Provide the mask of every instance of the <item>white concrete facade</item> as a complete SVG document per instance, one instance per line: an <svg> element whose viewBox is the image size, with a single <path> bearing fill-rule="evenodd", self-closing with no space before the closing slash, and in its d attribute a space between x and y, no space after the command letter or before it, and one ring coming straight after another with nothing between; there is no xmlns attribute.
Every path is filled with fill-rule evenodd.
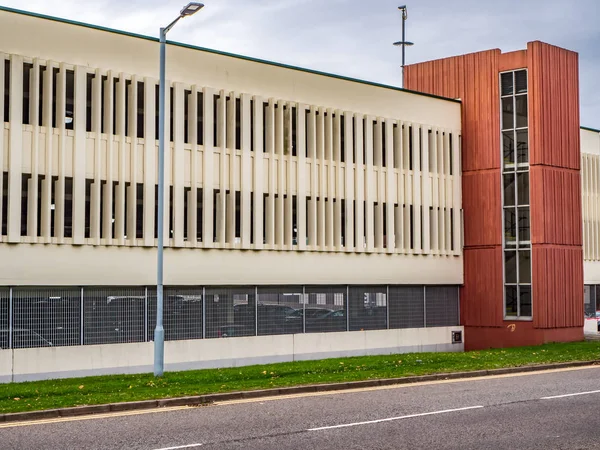
<svg viewBox="0 0 600 450"><path fill-rule="evenodd" d="M173 95L167 95L166 149L165 228L167 285L303 284L461 284L463 280L460 151L461 120L460 103L263 62L172 44L167 50L169 84ZM7 70L0 70L0 84L8 87L0 101L0 111L7 110L0 131L0 185L3 189L0 242L0 285L146 285L154 283L156 186L157 180L157 123L158 43L152 39L0 10L0 54Z"/></svg>
<svg viewBox="0 0 600 450"><path fill-rule="evenodd" d="M582 128L581 133L582 177L582 201L583 219L584 283L593 285L600 284L600 131Z"/></svg>
<svg viewBox="0 0 600 450"><path fill-rule="evenodd" d="M435 351L464 351L463 343L452 344L452 331L463 331L463 327L437 327L432 328L323 333L179 341L169 341L165 343L165 368L169 371L227 367L339 357ZM0 382L25 381L53 378L67 378L106 374L140 373L152 371L153 342L144 343L99 345L88 346L20 349L0 351Z"/></svg>

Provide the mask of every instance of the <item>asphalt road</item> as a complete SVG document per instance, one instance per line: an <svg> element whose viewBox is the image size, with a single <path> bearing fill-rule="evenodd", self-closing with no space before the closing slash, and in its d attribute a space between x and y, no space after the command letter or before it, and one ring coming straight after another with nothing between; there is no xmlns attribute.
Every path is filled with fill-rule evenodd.
<svg viewBox="0 0 600 450"><path fill-rule="evenodd" d="M585 449L600 448L600 367L428 383L346 392L301 395L282 398L247 400L194 408L178 408L149 412L131 412L71 419L52 419L42 422L11 424L0 424L0 449L77 449L142 449L146 450L205 449L413 449L424 448L447 449Z"/></svg>

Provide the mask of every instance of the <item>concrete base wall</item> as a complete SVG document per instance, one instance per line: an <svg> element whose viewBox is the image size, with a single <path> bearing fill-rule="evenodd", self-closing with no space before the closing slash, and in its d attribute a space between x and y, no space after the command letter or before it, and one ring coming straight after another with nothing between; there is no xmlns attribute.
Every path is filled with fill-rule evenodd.
<svg viewBox="0 0 600 450"><path fill-rule="evenodd" d="M169 341L165 343L165 370L170 371L241 366L338 357L433 351L464 351L464 344L451 344L451 331L463 331L461 326L452 327L304 334L179 341ZM153 342L141 343L5 350L0 350L0 382L13 382L110 374L121 374L151 372L153 367Z"/></svg>

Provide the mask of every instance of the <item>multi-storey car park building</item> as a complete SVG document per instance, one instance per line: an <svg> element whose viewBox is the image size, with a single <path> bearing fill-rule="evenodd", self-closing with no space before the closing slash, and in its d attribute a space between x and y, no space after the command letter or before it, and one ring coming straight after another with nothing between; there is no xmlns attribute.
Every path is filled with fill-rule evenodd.
<svg viewBox="0 0 600 450"><path fill-rule="evenodd" d="M600 132L582 129L580 150L577 54L534 41L526 51L503 54L496 50L407 67L406 90L174 43L168 45L165 208L166 370L234 365L361 354L491 347L583 338L584 284L600 284L600 218L599 211ZM4 115L0 138L1 233L0 242L0 348L0 380L11 380L148 370L151 366L156 287L158 116L158 40L0 7L0 41L4 70L0 70L0 112Z"/></svg>

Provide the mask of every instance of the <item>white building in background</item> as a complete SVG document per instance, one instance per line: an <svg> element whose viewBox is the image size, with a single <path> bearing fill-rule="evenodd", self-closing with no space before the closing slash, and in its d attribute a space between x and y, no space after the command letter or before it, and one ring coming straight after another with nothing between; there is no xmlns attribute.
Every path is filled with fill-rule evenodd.
<svg viewBox="0 0 600 450"><path fill-rule="evenodd" d="M460 151L461 104L457 101L171 42L167 49L166 187L165 192L165 281L168 296L166 316L167 340L166 369L231 365L342 355L415 350L462 349L462 344L452 344L452 331L459 331L458 286L463 282ZM5 115L0 137L1 234L0 243L0 330L13 330L1 337L10 351L0 351L0 378L13 380L100 373L147 370L151 366L157 231L158 40L0 7L0 54L5 66L0 72L0 110ZM245 336L234 339L201 339L224 336ZM55 349L32 348L49 343Z"/></svg>
<svg viewBox="0 0 600 450"><path fill-rule="evenodd" d="M586 318L585 325L586 332L596 332L600 331L598 324L600 305L600 130L581 128L582 175L582 195L584 254L584 271L585 293L584 297Z"/></svg>

